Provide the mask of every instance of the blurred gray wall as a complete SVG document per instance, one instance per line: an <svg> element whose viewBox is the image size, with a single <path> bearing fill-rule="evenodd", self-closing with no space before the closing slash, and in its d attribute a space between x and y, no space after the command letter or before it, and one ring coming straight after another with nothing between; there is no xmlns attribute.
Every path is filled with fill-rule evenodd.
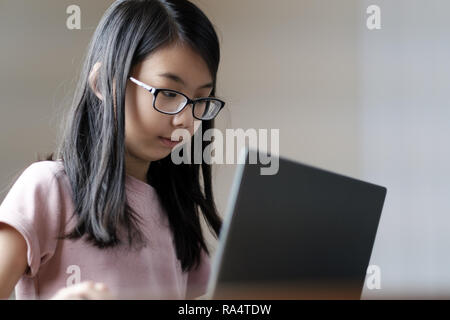
<svg viewBox="0 0 450 320"><path fill-rule="evenodd" d="M96 25L106 9L113 1L98 0L94 1L83 0L79 1L57 0L0 0L0 124L2 132L0 136L1 167L0 172L0 194L1 200L6 195L11 181L28 165L36 159L38 154L42 156L52 151L56 145L56 135L60 125L59 118L71 102L71 97L88 43ZM67 15L66 8L74 3L81 6L82 30L69 30L66 26Z"/></svg>
<svg viewBox="0 0 450 320"><path fill-rule="evenodd" d="M379 265L381 272L381 290L364 290L363 298L406 297L450 297L450 231L450 154L448 141L450 136L450 22L448 18L450 2L446 0L379 0L375 1L357 0L328 1L324 0L227 0L196 0L198 4L209 14L221 33L224 57L219 82L221 94L231 99L230 119L224 120L223 127L280 128L280 151L281 155L387 186L389 190L370 264ZM233 167L218 167L217 185L221 208L225 208ZM366 26L367 7L373 3L381 8L381 30L369 31Z"/></svg>
<svg viewBox="0 0 450 320"><path fill-rule="evenodd" d="M372 261L380 265L383 275L382 290L367 292L368 296L379 297L387 294L431 297L450 296L450 196L450 96L450 21L448 17L450 2L445 0L424 1L420 0L396 1L382 0L377 2L382 9L383 28L375 33L358 27L358 111L360 143L358 149L361 177L384 183L389 189L380 229L373 254ZM360 1L361 7L367 7L373 1Z"/></svg>
<svg viewBox="0 0 450 320"><path fill-rule="evenodd" d="M359 137L357 94L358 69L357 60L357 1L349 1L247 0L243 1L197 0L197 4L208 14L217 28L221 39L223 59L219 73L219 91L229 102L229 106L217 123L219 128L245 128L280 129L280 154L284 156L354 176L360 172L358 151ZM219 206L224 210L235 166L217 166L217 189Z"/></svg>
<svg viewBox="0 0 450 320"><path fill-rule="evenodd" d="M450 277L448 273L450 185L448 140L450 117L448 91L450 81L449 22L446 16L450 9L450 3L445 0L401 0L393 1L339 0L194 0L215 23L222 45L222 61L219 73L218 94L227 100L228 107L218 121L218 128L280 128L280 155L384 185L389 191L371 262L381 267L381 290L365 290L364 296L368 298L403 296L449 294ZM56 142L59 116L69 104L85 50L93 31L104 11L114 1L0 0L0 123L2 130L0 141L2 165L0 169L0 198L5 195L12 179L39 155L52 151ZM214 168L214 183L219 211L224 213L235 167L231 165L219 165ZM382 9L382 30L370 31L366 28L366 7L377 3ZM82 12L82 30L67 30L66 25L66 8L72 4L80 5ZM214 248L216 244L210 237L210 244Z"/></svg>

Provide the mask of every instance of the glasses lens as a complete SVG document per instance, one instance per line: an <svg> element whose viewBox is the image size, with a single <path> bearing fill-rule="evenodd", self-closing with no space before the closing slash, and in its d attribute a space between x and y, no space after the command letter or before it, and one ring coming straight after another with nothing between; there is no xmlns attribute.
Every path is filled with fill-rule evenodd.
<svg viewBox="0 0 450 320"><path fill-rule="evenodd" d="M212 99L210 100L204 100L200 101L195 104L194 113L195 117L199 119L206 120L211 120L215 118L221 110L222 104L221 102L217 100Z"/></svg>
<svg viewBox="0 0 450 320"><path fill-rule="evenodd" d="M176 113L180 111L185 105L187 101L186 97L182 95L172 91L167 90L163 90L158 93L155 103L155 107L159 110L163 112L170 113Z"/></svg>

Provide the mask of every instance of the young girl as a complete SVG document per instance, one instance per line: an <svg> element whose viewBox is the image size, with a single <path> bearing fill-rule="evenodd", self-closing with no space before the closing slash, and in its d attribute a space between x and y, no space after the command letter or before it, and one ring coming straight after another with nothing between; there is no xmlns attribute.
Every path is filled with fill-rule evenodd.
<svg viewBox="0 0 450 320"><path fill-rule="evenodd" d="M71 299L144 298L191 299L204 295L210 271L209 252L201 229L200 212L215 236L219 234L221 222L213 200L210 166L205 163L175 165L171 159L171 150L181 141L171 141L175 129L184 129L194 136L194 122L201 121L203 129L212 128L216 117L225 104L214 96L220 55L218 38L210 21L196 6L186 0L121 0L114 3L106 12L92 38L63 138L56 157L34 163L23 172L5 198L0 208L0 298L7 298L15 287L16 299Z"/></svg>

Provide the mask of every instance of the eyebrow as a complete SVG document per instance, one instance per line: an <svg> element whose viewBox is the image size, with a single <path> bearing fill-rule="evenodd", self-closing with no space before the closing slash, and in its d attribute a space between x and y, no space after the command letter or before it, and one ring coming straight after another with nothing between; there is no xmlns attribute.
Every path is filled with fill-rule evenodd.
<svg viewBox="0 0 450 320"><path fill-rule="evenodd" d="M168 72L167 73L159 74L160 77L164 77L179 83L186 87L186 83L182 78L175 74ZM198 90L209 88L213 88L213 83L208 83L198 88Z"/></svg>

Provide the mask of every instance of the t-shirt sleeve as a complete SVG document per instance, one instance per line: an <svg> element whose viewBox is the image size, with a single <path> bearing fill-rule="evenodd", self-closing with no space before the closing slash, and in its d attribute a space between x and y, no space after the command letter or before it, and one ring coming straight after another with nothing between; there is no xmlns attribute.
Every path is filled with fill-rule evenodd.
<svg viewBox="0 0 450 320"><path fill-rule="evenodd" d="M210 274L211 264L209 255L203 250L201 252L201 260L199 265L196 269L192 269L189 273L188 278L186 299L194 299L205 294L206 294L207 290L208 282Z"/></svg>
<svg viewBox="0 0 450 320"><path fill-rule="evenodd" d="M37 273L40 266L50 259L55 250L57 242L57 238L60 228L60 193L58 189L57 179L53 172L41 162L36 162L25 169L16 181L4 199L0 207L0 222L9 225L17 230L24 238L27 244L27 256L28 266L25 276L34 277Z"/></svg>

